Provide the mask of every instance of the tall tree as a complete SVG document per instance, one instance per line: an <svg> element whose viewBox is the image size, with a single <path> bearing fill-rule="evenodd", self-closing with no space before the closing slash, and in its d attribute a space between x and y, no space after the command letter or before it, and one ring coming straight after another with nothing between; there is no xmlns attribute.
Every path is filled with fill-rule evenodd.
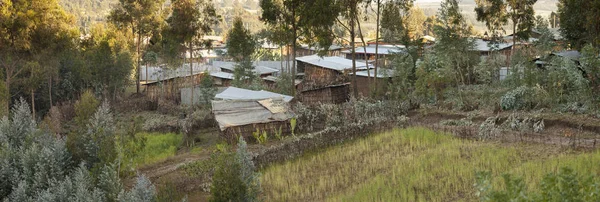
<svg viewBox="0 0 600 202"><path fill-rule="evenodd" d="M387 30L389 25L393 30L399 30L398 23L401 26L402 21L398 17L395 21L391 19L398 5L402 8L406 9L412 7L414 0L398 0L390 1L390 5L388 5L387 9L387 16L383 18L385 18L385 24L382 20L382 13L381 8L386 9L387 3L383 0L371 0L366 3L369 4L375 4L376 9L376 40L375 55L374 71L374 75L378 75L379 57L379 49L380 31L382 27L386 27ZM377 76L373 77L374 82L374 86L377 86Z"/></svg>
<svg viewBox="0 0 600 202"><path fill-rule="evenodd" d="M469 84L474 81L475 77L474 72L474 67L477 63L478 57L473 54L474 44L473 42L469 37L472 31L470 26L466 22L459 7L458 0L446 0L442 2L438 15L438 19L440 20L440 26L436 27L437 42L434 50L437 56L440 57L441 63L448 72L452 72L455 80L459 84Z"/></svg>
<svg viewBox="0 0 600 202"><path fill-rule="evenodd" d="M503 0L476 0L477 7L475 9L478 21L484 22L488 30L488 35L491 39L493 43L499 43L501 39L506 32L504 28L508 21L507 6Z"/></svg>
<svg viewBox="0 0 600 202"><path fill-rule="evenodd" d="M58 65L56 57L61 51L73 45L75 38L79 36L77 29L73 26L74 22L73 17L67 14L60 6L56 0L22 1L2 0L0 3L0 65L3 71L4 81L7 97L3 99L6 104L5 109L7 113L12 97L11 91L12 85L16 80L24 79L24 83L32 98L32 105L34 105L35 99L34 92L40 86L38 81L42 80L44 75L53 75Z"/></svg>
<svg viewBox="0 0 600 202"><path fill-rule="evenodd" d="M174 43L175 50L182 52L188 52L189 56L190 76L193 76L193 64L194 52L199 48L206 48L210 46L210 42L202 40L202 36L203 36L211 32L213 25L218 23L219 17L216 13L212 0L174 0L172 3L173 11L171 15L167 20L168 25L166 37L168 41ZM191 99L193 104L194 98L194 89L192 90ZM193 89L194 85L193 81L191 81L192 88ZM181 56L181 54L176 54L175 57ZM182 55L185 59L185 54Z"/></svg>
<svg viewBox="0 0 600 202"><path fill-rule="evenodd" d="M558 7L558 13L560 24L560 31L562 35L569 43L573 48L578 49L583 47L587 42L597 46L600 42L600 35L596 34L600 32L600 26L598 26L598 20L600 17L600 2L596 1L582 0L559 0Z"/></svg>
<svg viewBox="0 0 600 202"><path fill-rule="evenodd" d="M476 0L477 6L475 9L478 21L486 22L486 25L491 33L495 42L504 32L503 26L505 26L510 18L512 23L513 33L513 48L517 40L528 40L530 36L532 29L535 25L535 15L533 6L538 0Z"/></svg>
<svg viewBox="0 0 600 202"><path fill-rule="evenodd" d="M296 78L296 50L300 41L316 46L323 50L327 50L331 45L334 39L332 27L338 14L337 10L336 1L328 0L261 0L260 5L263 11L260 19L267 24L269 28L276 31L275 33L286 32L290 32L287 34L279 35L278 40L292 46L292 55L293 59L291 72L292 78ZM292 95L295 95L295 79L291 79L291 85L293 90Z"/></svg>
<svg viewBox="0 0 600 202"><path fill-rule="evenodd" d="M353 94L355 98L359 96L358 92L356 76L357 69L356 68L356 44L355 40L357 35L357 23L359 19L359 11L358 9L360 4L363 3L362 0L339 0L338 5L340 9L340 14L337 20L350 34L350 40L352 63L352 78Z"/></svg>
<svg viewBox="0 0 600 202"><path fill-rule="evenodd" d="M119 0L119 3L111 11L108 17L108 20L119 28L124 29L130 29L134 37L137 62L135 73L136 81L136 92L140 93L140 73L143 53L146 47L144 41L152 37L152 33L156 33L155 29L159 27L162 21L162 8L165 0Z"/></svg>
<svg viewBox="0 0 600 202"><path fill-rule="evenodd" d="M228 52L227 53L237 64L235 68L234 75L234 81L235 85L242 85L244 80L248 80L252 81L254 76L252 64L252 60L251 56L255 53L256 49L256 43L253 37L248 29L244 28L242 19L239 16L234 19L233 28L228 32L228 36L226 44Z"/></svg>

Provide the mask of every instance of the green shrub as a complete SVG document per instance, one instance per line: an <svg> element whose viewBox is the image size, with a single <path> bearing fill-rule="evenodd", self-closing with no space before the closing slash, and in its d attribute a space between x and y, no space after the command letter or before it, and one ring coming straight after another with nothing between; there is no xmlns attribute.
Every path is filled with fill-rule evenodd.
<svg viewBox="0 0 600 202"><path fill-rule="evenodd" d="M536 87L531 87L521 86L517 88L508 92L500 98L500 105L503 110L515 110L530 109L534 109L544 105L545 103L545 99L547 96L545 91L538 86Z"/></svg>
<svg viewBox="0 0 600 202"><path fill-rule="evenodd" d="M250 202L257 201L260 193L260 186L259 175L254 172L255 168L253 163L251 154L247 151L247 147L246 143L242 137L239 137L238 146L236 153L222 153L216 158L215 165L215 171L213 177L213 182L211 188L211 197L210 201L220 202L233 201L245 201Z"/></svg>
<svg viewBox="0 0 600 202"><path fill-rule="evenodd" d="M138 154L135 158L135 163L139 165L143 165L155 163L170 157L175 156L179 148L183 141L182 135L173 133L167 133L163 134L157 133L140 133L136 135L139 138L143 138L144 143L143 148Z"/></svg>
<svg viewBox="0 0 600 202"><path fill-rule="evenodd" d="M538 191L529 191L526 186L522 177L515 177L509 174L503 174L504 187L496 191L491 184L491 172L477 172L475 185L480 201L484 202L522 201L542 202L549 201L575 201L588 202L600 200L600 182L593 176L588 176L580 175L570 168L564 166L557 174L551 173L547 174L540 182Z"/></svg>

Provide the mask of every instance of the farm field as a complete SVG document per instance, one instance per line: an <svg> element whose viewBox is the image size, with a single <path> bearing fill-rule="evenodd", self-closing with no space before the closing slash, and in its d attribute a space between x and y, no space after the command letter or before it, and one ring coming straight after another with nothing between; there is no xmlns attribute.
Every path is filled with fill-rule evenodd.
<svg viewBox="0 0 600 202"><path fill-rule="evenodd" d="M308 154L295 160L273 165L261 171L261 181L264 201L439 201L476 201L475 176L476 171L490 171L495 179L492 183L495 187L502 186L500 175L507 173L522 177L530 189L535 188L546 173L557 172L561 168L567 166L580 173L598 175L600 171L600 152L583 153L548 145L532 144L485 142L456 138L451 135L439 133L423 128L410 128L402 130L395 130L361 139L320 151Z"/></svg>

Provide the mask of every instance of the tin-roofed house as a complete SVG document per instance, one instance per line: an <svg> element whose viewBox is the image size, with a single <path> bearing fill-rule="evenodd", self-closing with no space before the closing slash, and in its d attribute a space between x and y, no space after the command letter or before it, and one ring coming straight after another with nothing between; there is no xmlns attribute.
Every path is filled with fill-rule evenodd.
<svg viewBox="0 0 600 202"><path fill-rule="evenodd" d="M288 134L290 131L290 121L293 117L293 113L290 111L289 102L293 100L293 97L278 94L266 91L254 91L231 87L215 96L216 100L212 101L212 111L218 124L222 136L231 142L237 141L237 137L241 136L248 140L255 140L252 137L257 131L262 134L266 132L271 137L277 133L282 134Z"/></svg>
<svg viewBox="0 0 600 202"><path fill-rule="evenodd" d="M150 82L143 84L146 88L146 96L153 100L163 99L175 101L176 103L180 103L180 90L183 88L193 86L200 84L204 76L207 74L203 72L199 72L192 75L182 76L174 76L166 78L156 81Z"/></svg>
<svg viewBox="0 0 600 202"><path fill-rule="evenodd" d="M376 77L375 74L375 70L373 69L364 71L360 71L356 73L357 77L357 84L356 88L358 89L360 95L366 97L372 95L376 91L383 92L387 92L387 86L391 83L392 79L395 75L394 71L389 69L379 68ZM375 86L375 78L377 81L377 89Z"/></svg>
<svg viewBox="0 0 600 202"><path fill-rule="evenodd" d="M379 45L378 47L374 44L363 47L359 47L355 48L356 60L360 60L360 63L364 63L364 61L369 61L367 62L373 63L376 58L379 58L379 64L386 65L388 64L387 58L391 55L397 53L405 52L406 47L403 45L390 45L392 44L384 45ZM345 54L345 58L351 60L352 58L352 49L341 51Z"/></svg>
<svg viewBox="0 0 600 202"><path fill-rule="evenodd" d="M316 55L308 56L297 58L298 65L298 69L304 71L304 80L302 86L300 99L303 103L308 104L328 103L337 104L345 102L349 99L349 84L350 79L348 75L352 72L352 60L339 57L320 57ZM357 71L368 69L365 64L356 63L356 67Z"/></svg>

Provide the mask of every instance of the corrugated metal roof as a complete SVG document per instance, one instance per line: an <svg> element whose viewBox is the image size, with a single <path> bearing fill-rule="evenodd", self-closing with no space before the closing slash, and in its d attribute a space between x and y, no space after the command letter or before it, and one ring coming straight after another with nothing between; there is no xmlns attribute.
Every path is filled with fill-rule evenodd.
<svg viewBox="0 0 600 202"><path fill-rule="evenodd" d="M403 45L379 45L377 52L377 54L382 55L390 55L396 53L404 52L405 46ZM376 46L374 45L370 45L366 47L357 47L355 50L356 54L375 54L376 52ZM349 54L351 54L351 50L344 50L346 51L342 51L342 53ZM366 53L365 51L366 48Z"/></svg>
<svg viewBox="0 0 600 202"><path fill-rule="evenodd" d="M308 56L296 58L296 60L317 66L329 69L340 71L348 70L352 69L352 60L347 59L339 57L320 57L317 55L310 55L312 56ZM360 64L358 61L356 64L356 68L359 70L365 70L367 69L365 65L366 64Z"/></svg>
<svg viewBox="0 0 600 202"><path fill-rule="evenodd" d="M221 131L223 131L230 127L242 126L251 124L266 123L281 121L286 121L292 118L293 114L289 112L289 108L285 102L280 98L276 98L272 99L268 99L262 100L262 104L256 100L230 100L212 101L212 110L216 120L218 123ZM265 107L263 104L266 104L269 108Z"/></svg>
<svg viewBox="0 0 600 202"><path fill-rule="evenodd" d="M294 98L291 96L289 96L262 90L260 91L256 91L244 89L233 87L229 87L220 93L215 96L216 99L229 100L259 100L273 98L280 98L284 100L285 102L289 102Z"/></svg>
<svg viewBox="0 0 600 202"><path fill-rule="evenodd" d="M232 80L234 79L234 75L230 73L224 72L214 72L210 74L211 76L223 79L227 79Z"/></svg>
<svg viewBox="0 0 600 202"><path fill-rule="evenodd" d="M301 48L314 51L320 50L322 48L316 47L312 47L308 45L302 45ZM327 49L330 51L339 50L343 49L343 47L338 45L332 45Z"/></svg>
<svg viewBox="0 0 600 202"><path fill-rule="evenodd" d="M475 46L474 50L481 52L488 52L492 50L489 45L490 43L489 41L485 41L481 39L476 39L474 40ZM512 44L506 43L499 43L498 46L497 50L501 50L512 47Z"/></svg>
<svg viewBox="0 0 600 202"><path fill-rule="evenodd" d="M390 78L394 76L394 72L393 70L380 68L377 73L377 78ZM366 77L368 77L370 74L370 78L373 78L375 75L375 70L373 69L366 71L361 71L356 73L357 76Z"/></svg>
<svg viewBox="0 0 600 202"><path fill-rule="evenodd" d="M257 74L263 75L267 74L271 74L279 72L279 70L277 69L272 68L264 66L254 66L253 72ZM223 62L217 65L220 66L218 67L232 71L234 71L236 63L230 62Z"/></svg>
<svg viewBox="0 0 600 202"><path fill-rule="evenodd" d="M178 78L184 78L192 76L201 75L199 74L203 74L206 72L198 72L200 73L196 73L192 75L178 76L174 76L163 79L162 80L154 81L142 84L143 85L152 85L165 81Z"/></svg>

